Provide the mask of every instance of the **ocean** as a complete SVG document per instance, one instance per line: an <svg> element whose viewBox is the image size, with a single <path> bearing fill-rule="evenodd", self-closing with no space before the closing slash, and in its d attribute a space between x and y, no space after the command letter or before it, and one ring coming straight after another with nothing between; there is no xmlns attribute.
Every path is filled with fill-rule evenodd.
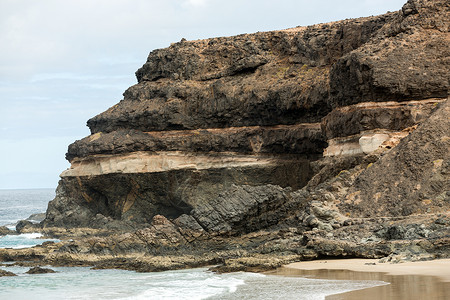
<svg viewBox="0 0 450 300"><path fill-rule="evenodd" d="M344 280L328 280L297 277L289 277L242 272L225 274L216 274L205 268L192 269L151 273L139 273L131 271L117 270L94 270L84 267L49 267L57 273L30 275L25 273L30 268L3 265L0 268L15 273L17 277L0 277L0 299L11 299L15 300L28 299L38 300L45 299L180 299L293 299L323 300L329 295L387 284L385 282L361 280L356 281ZM26 219L32 214L45 212L48 202L54 198L54 191L50 189L35 189L33 190L0 190L0 226L6 226L13 228L17 220ZM34 246L43 242L39 234L22 234L24 235L0 237L0 248L21 248Z"/></svg>
<svg viewBox="0 0 450 300"><path fill-rule="evenodd" d="M55 189L16 189L14 190L0 189L0 226L14 227L17 221L27 219L31 214L42 213L46 211L49 200L50 202L55 196Z"/></svg>

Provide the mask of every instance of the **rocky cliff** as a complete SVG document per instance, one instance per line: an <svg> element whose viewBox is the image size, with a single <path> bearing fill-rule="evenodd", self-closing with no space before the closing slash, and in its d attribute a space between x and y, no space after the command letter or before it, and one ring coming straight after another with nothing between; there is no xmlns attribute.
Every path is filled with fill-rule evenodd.
<svg viewBox="0 0 450 300"><path fill-rule="evenodd" d="M97 254L97 266L153 270L222 262L225 270L272 267L283 262L322 256L392 257L401 252L418 257L432 258L449 256L450 224L449 100L450 40L449 32L450 4L443 0L410 0L399 11L376 16L276 31L174 43L169 48L152 51L146 62L136 73L138 83L126 90L122 101L87 122L91 135L70 145L66 156L72 166L62 173L56 197L49 205L42 227L45 232L79 238L41 254L50 262L59 261L56 253ZM137 252L146 259L116 259ZM83 231L87 237L80 238L76 228L90 228ZM170 256L173 264L160 262ZM98 236L88 234L95 229ZM76 258L86 264L86 258Z"/></svg>

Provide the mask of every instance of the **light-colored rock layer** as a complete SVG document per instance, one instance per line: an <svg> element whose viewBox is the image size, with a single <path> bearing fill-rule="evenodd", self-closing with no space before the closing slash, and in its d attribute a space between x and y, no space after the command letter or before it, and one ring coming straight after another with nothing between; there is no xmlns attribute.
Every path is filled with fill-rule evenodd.
<svg viewBox="0 0 450 300"><path fill-rule="evenodd" d="M360 103L335 109L323 119L322 124L323 134L328 137L328 146L324 151L324 156L348 156L362 154L368 154L373 152L380 148L392 148L398 144L401 139L405 137L416 128L419 123L427 119L440 102L441 103L446 99L433 98L428 99L400 102L391 101L385 102L370 102Z"/></svg>
<svg viewBox="0 0 450 300"><path fill-rule="evenodd" d="M400 102L391 101L383 102L368 102L336 108L322 119L322 133L326 136L328 140L353 136L365 131L376 130L402 131L404 129L425 121L436 108L438 104L443 102L446 98L433 98L419 100Z"/></svg>
<svg viewBox="0 0 450 300"><path fill-rule="evenodd" d="M336 111L342 112L353 112L359 110L369 109L386 108L391 108L391 109L403 107L411 107L415 106L417 107L423 105L439 103L446 101L446 98L428 98L430 99L416 100L407 101L399 102L394 101L380 102L365 102L359 103L352 105L341 107L336 108Z"/></svg>
<svg viewBox="0 0 450 300"><path fill-rule="evenodd" d="M241 167L272 164L279 160L276 157L268 155L245 155L233 153L222 153L196 154L175 151L171 152L136 152L127 154L111 155L96 155L80 159L74 159L70 168L64 171L60 177L101 175L115 173L145 173L160 172L172 170L189 169L195 169L200 170L205 169L222 168Z"/></svg>
<svg viewBox="0 0 450 300"><path fill-rule="evenodd" d="M362 154L368 154L373 152L380 148L391 148L398 144L400 140L409 134L409 130L405 130L400 132L394 132L386 130L375 130L371 131L361 132L360 134L342 138L336 138L328 141L329 146L324 151L324 156L348 156Z"/></svg>

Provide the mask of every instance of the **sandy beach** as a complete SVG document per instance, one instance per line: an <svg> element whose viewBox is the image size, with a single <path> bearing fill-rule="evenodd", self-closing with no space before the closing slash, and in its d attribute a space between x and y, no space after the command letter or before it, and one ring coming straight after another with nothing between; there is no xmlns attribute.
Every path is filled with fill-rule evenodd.
<svg viewBox="0 0 450 300"><path fill-rule="evenodd" d="M377 300L384 299L395 300L450 299L450 259L446 259L429 261L409 262L392 264L393 263L381 263L376 259L342 259L330 260L328 259L293 263L285 266L272 273L273 274L285 276L302 276L312 278L343 280L372 280L385 282L386 284L372 288L364 289L326 297L327 300L372 299Z"/></svg>
<svg viewBox="0 0 450 300"><path fill-rule="evenodd" d="M450 259L446 259L427 261L409 262L392 264L390 263L379 263L377 259L339 259L335 260L324 260L308 261L293 263L284 267L288 268L306 270L318 270L322 269L335 270L347 270L359 272L375 272L384 273L387 275L411 275L434 276L438 277L442 282L450 282Z"/></svg>

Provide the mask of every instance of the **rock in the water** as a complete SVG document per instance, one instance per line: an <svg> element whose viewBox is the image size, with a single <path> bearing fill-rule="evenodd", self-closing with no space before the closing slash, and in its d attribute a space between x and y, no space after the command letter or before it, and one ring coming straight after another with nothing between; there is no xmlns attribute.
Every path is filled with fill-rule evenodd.
<svg viewBox="0 0 450 300"><path fill-rule="evenodd" d="M53 270L48 268L34 267L30 269L25 273L30 274L42 274L51 273L55 273L57 272Z"/></svg>
<svg viewBox="0 0 450 300"><path fill-rule="evenodd" d="M24 220L20 220L17 224L16 227L16 231L19 233L24 233L27 228L31 228L35 225L32 222Z"/></svg>
<svg viewBox="0 0 450 300"><path fill-rule="evenodd" d="M46 213L37 213L30 215L26 220L26 221L39 222L43 221L45 219L46 215Z"/></svg>
<svg viewBox="0 0 450 300"><path fill-rule="evenodd" d="M0 277L7 276L17 276L17 275L11 272L1 269L0 270Z"/></svg>
<svg viewBox="0 0 450 300"><path fill-rule="evenodd" d="M17 232L11 230L5 226L0 226L0 236L6 235L17 234Z"/></svg>

